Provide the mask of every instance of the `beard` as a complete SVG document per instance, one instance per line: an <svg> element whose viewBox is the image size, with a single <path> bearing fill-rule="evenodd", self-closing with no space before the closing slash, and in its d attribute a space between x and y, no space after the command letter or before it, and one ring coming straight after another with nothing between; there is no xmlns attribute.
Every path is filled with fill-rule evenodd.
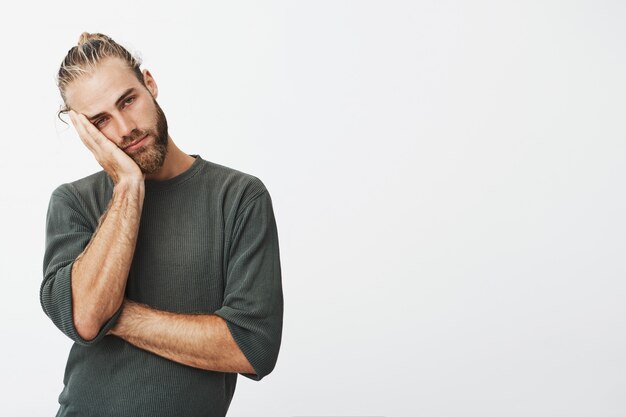
<svg viewBox="0 0 626 417"><path fill-rule="evenodd" d="M135 134L126 142L129 144L138 139L150 134L154 139L154 144L145 145L131 153L127 153L137 164L144 174L151 174L157 172L162 166L166 157L168 149L168 127L167 120L161 108L153 97L153 101L156 108L156 119L154 128L142 131L137 130Z"/></svg>

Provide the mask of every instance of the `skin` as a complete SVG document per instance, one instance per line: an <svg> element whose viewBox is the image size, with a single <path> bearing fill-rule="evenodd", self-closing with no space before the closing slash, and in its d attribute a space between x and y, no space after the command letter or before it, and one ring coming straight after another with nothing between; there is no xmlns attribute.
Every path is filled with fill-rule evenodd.
<svg viewBox="0 0 626 417"><path fill-rule="evenodd" d="M182 173L190 167L195 159L176 147L170 135L158 129L157 85L149 70L143 70L145 88L122 60L115 58L106 58L92 72L74 81L67 86L65 94L71 120L82 141L114 182L113 194L107 210L102 216L89 244L74 262L71 275L74 324L79 335L86 340L94 339L106 321L123 305L122 311L115 325L107 334L117 336L138 347L179 363L207 370L255 374L254 370L232 337L225 320L214 314L182 314L158 310L124 298L126 283L136 244L145 191L144 180L166 180ZM167 150L160 163L157 147L159 132ZM138 149L129 150L125 147L148 133L148 137ZM130 87L135 89L132 94L117 102ZM90 116L103 115L90 121Z"/></svg>

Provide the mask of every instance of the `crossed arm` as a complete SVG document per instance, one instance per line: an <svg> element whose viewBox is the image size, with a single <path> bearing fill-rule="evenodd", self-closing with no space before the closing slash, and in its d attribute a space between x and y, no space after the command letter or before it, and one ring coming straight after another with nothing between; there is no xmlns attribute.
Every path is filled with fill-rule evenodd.
<svg viewBox="0 0 626 417"><path fill-rule="evenodd" d="M138 347L179 363L203 369L216 371L255 374L254 370L234 340L224 319L216 315L210 314L182 314L158 310L125 298L122 312L115 326L107 333L117 336Z"/></svg>

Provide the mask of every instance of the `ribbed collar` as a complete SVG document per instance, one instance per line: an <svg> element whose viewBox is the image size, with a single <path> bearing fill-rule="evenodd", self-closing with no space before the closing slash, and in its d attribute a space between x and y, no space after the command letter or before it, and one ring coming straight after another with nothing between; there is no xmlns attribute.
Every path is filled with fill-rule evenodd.
<svg viewBox="0 0 626 417"><path fill-rule="evenodd" d="M185 182L194 176L198 172L202 165L202 158L196 154L189 155L196 159L188 169L176 176L165 180L145 180L145 189L146 193L151 192L155 192L173 188Z"/></svg>

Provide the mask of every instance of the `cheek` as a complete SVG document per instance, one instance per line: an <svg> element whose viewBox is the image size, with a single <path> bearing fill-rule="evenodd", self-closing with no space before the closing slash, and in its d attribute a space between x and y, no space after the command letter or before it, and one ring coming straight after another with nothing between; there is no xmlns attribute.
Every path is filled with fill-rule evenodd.
<svg viewBox="0 0 626 417"><path fill-rule="evenodd" d="M156 118L156 107L149 103L144 103L136 108L141 126L147 127L148 126L153 126L155 122Z"/></svg>

